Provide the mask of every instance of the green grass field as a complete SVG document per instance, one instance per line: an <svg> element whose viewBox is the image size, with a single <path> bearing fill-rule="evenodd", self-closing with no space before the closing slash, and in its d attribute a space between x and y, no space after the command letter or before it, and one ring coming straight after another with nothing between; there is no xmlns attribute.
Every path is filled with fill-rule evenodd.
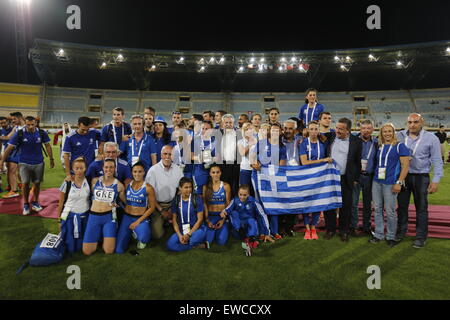
<svg viewBox="0 0 450 320"><path fill-rule="evenodd" d="M450 264L450 241L441 239L429 239L425 248L418 250L411 247L411 239L407 239L394 248L389 248L384 242L377 245L367 244L367 237L353 238L346 245L336 237L331 240L304 241L302 235L280 240L273 244L262 244L252 257L244 257L239 241L231 239L225 247L214 246L209 250L199 249L181 253L168 252L165 248L165 240L153 242L137 256L127 254L106 256L100 251L88 258L79 253L65 259L60 264L47 267L27 267L20 276L14 273L28 259L35 245L49 232L57 233L58 228L56 220L20 216L0 215L0 299L231 299L450 299L450 274L447 269ZM446 165L444 179L437 194L429 197L430 204L450 205L450 165ZM70 275L65 272L70 264L81 267L81 290L69 290L65 284ZM47 166L44 188L59 186L65 176L57 160L57 167L51 170ZM381 290L368 290L366 283L369 275L366 270L372 264L381 268ZM3 185L6 179L3 175Z"/></svg>

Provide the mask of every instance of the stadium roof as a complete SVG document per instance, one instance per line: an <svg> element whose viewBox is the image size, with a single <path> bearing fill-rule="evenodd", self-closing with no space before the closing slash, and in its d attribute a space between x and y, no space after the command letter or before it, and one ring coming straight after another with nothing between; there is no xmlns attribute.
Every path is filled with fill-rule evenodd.
<svg viewBox="0 0 450 320"><path fill-rule="evenodd" d="M308 87L316 87L323 91L391 90L404 89L450 87L450 41L443 41L383 47L286 52L231 52L155 50L106 47L36 39L29 53L31 59L41 81L51 85L119 89L187 91L241 91L289 92L302 91Z"/></svg>

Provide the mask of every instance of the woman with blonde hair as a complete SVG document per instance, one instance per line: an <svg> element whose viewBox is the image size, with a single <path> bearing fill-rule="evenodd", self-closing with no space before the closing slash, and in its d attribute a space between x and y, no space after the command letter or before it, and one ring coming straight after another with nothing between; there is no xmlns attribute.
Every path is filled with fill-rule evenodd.
<svg viewBox="0 0 450 320"><path fill-rule="evenodd" d="M254 134L254 126L250 123L244 123L242 127L242 134L243 138L239 140L237 144L238 146L238 150L241 156L240 172L239 181L239 185L245 184L251 186L251 179L252 169L250 165L249 154L252 147L256 145L257 141Z"/></svg>
<svg viewBox="0 0 450 320"><path fill-rule="evenodd" d="M368 242L375 244L386 238L388 244L391 248L397 244L395 240L397 228L397 215L396 210L397 196L405 184L405 179L408 173L409 167L409 158L410 154L409 150L404 143L398 142L397 139L394 125L391 123L386 123L380 128L379 141L379 148L375 157L375 171L372 188L372 198L374 202L375 210L375 231L374 235ZM384 234L384 227L383 206L385 210L387 218L387 235Z"/></svg>

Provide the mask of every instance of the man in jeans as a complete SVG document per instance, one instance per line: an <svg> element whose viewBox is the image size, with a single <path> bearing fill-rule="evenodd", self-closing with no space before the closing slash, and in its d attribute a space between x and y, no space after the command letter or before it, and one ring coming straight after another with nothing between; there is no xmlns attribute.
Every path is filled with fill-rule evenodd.
<svg viewBox="0 0 450 320"><path fill-rule="evenodd" d="M40 189L40 184L43 180L44 172L44 160L42 152L42 144L44 144L50 159L50 168L54 168L54 161L50 144L50 140L48 134L43 130L36 127L36 119L30 116L25 118L25 128L17 131L12 137L8 144L8 146L0 163L0 167L3 166L3 160L8 158L9 154L14 148L18 148L18 154L19 172L21 176L24 202L23 215L30 215L29 195L30 191L29 184L31 181L34 185L33 200L30 207L37 212L43 210L38 201Z"/></svg>
<svg viewBox="0 0 450 320"><path fill-rule="evenodd" d="M428 195L437 192L438 188L438 184L443 175L443 164L441 156L440 143L438 138L433 134L423 129L424 119L420 114L414 113L407 118L407 129L399 132L398 137L399 142L403 142L410 150L411 154L411 159L408 174L405 181L406 187L398 194L398 222L397 237L396 241L401 241L406 235L408 228L408 210L411 194L414 194L414 202L416 210L416 237L413 246L415 248L422 248L425 244L428 233ZM430 176L431 164L434 168L433 178L430 184Z"/></svg>
<svg viewBox="0 0 450 320"><path fill-rule="evenodd" d="M373 124L371 120L365 119L361 124L359 137L362 141L361 171L359 181L354 185L353 192L353 202L351 224L351 230L354 234L358 226L358 206L360 193L363 192L363 231L365 234L372 235L371 227L372 205L371 206L372 198L372 183L375 165L374 160L378 147L377 139L372 137L374 129Z"/></svg>

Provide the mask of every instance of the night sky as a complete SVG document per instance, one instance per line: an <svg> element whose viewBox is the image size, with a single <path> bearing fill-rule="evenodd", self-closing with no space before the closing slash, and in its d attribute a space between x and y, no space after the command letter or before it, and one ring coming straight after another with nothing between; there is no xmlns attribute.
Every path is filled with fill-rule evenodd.
<svg viewBox="0 0 450 320"><path fill-rule="evenodd" d="M354 1L334 1L330 3L311 0L290 2L280 1L240 1L160 1L96 1L33 0L29 16L29 47L36 38L106 46L153 49L196 50L276 51L357 48L445 40L450 40L450 1ZM0 55L1 59L0 82L16 82L14 19L13 0L0 0ZM70 30L66 29L67 7L72 4L80 5L81 11L81 30ZM367 15L366 10L372 3L381 7L381 30L369 30L366 26ZM40 83L31 65L29 71L29 83Z"/></svg>

